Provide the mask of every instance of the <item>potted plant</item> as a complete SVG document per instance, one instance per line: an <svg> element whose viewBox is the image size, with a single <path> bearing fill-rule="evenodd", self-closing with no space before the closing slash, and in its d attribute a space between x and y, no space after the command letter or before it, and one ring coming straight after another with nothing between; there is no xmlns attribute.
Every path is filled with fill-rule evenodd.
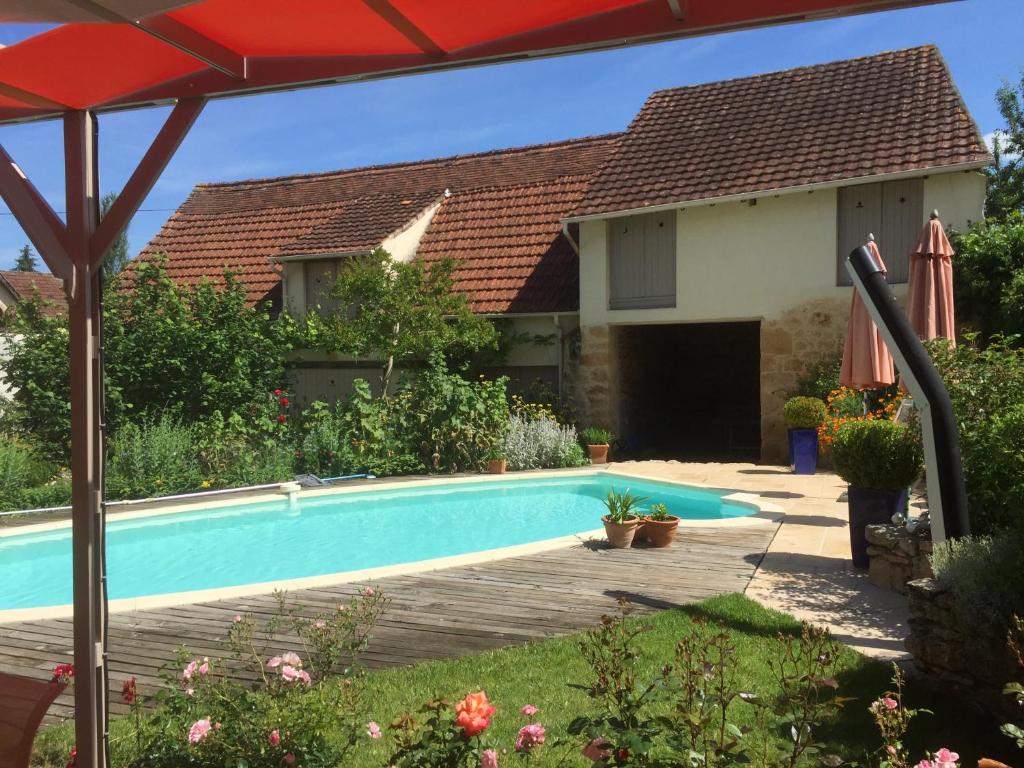
<svg viewBox="0 0 1024 768"><path fill-rule="evenodd" d="M621 494L612 489L608 492L605 502L608 512L602 519L608 541L612 547L621 548L627 548L631 546L642 519L635 512L644 499L632 495L628 489Z"/></svg>
<svg viewBox="0 0 1024 768"><path fill-rule="evenodd" d="M845 422L838 430L832 442L832 461L836 471L848 484L848 503L851 550L854 566L867 569L869 560L864 532L867 525L890 523L895 514L904 510L907 502L907 488L919 477L923 467L922 448L918 436L903 424L880 419Z"/></svg>
<svg viewBox="0 0 1024 768"><path fill-rule="evenodd" d="M650 505L647 515L643 518L642 537L654 547L661 548L670 546L674 540L679 523L679 517L669 514L667 506L663 503L655 503Z"/></svg>
<svg viewBox="0 0 1024 768"><path fill-rule="evenodd" d="M507 466L507 460L502 445L494 445L488 450L487 461L487 472L491 474L502 474L506 472Z"/></svg>
<svg viewBox="0 0 1024 768"><path fill-rule="evenodd" d="M814 474L817 466L818 454L818 429L825 421L827 414L826 404L821 399L810 397L793 397L784 404L784 416L788 429L788 434L791 464L795 474Z"/></svg>
<svg viewBox="0 0 1024 768"><path fill-rule="evenodd" d="M589 427L581 431L582 438L588 449L592 464L607 464L609 445L612 437L610 432L599 428Z"/></svg>

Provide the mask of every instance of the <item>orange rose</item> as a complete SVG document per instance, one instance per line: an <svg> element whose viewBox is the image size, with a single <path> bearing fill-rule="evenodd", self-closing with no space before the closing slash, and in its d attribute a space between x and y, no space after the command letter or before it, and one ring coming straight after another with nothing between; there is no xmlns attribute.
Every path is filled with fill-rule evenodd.
<svg viewBox="0 0 1024 768"><path fill-rule="evenodd" d="M467 694L465 698L456 704L455 708L456 714L456 724L462 728L467 737L474 737L489 727L490 721L496 710L488 701L484 690L479 692Z"/></svg>

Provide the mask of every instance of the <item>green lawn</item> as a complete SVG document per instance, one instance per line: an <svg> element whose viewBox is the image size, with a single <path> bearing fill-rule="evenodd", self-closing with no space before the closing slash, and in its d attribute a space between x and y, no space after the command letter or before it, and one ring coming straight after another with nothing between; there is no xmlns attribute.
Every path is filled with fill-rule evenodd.
<svg viewBox="0 0 1024 768"><path fill-rule="evenodd" d="M526 702L539 707L538 717L551 735L564 734L568 722L591 706L585 693L569 685L588 681L588 673L572 636L445 661L424 663L413 667L378 671L371 675L370 717L384 726L405 711L415 711L424 701L435 697L456 698L482 687L499 710L492 723L492 737L507 748L524 721L517 709ZM765 661L779 650L778 633L798 630L799 626L791 617L766 609L738 594L707 600L686 609L666 611L639 620L650 630L641 636L643 656L652 676L671 658L676 640L692 627L693 617L700 616L733 635L744 687L756 693L771 689ZM906 703L933 710L934 715L921 715L912 728L909 739L915 759L925 751L945 746L959 752L964 766L973 765L979 756L995 757L1011 764L1022 764L1020 755L994 724L970 714L951 693L927 690L924 681L910 678ZM825 739L831 750L855 761L879 746L866 706L889 687L890 667L844 650L839 694L856 699L842 710L839 720L831 725ZM63 767L70 742L69 729L63 727L46 730L38 739L39 752L50 759L44 764ZM385 766L387 737L364 748L349 764L355 768ZM532 762L533 766L591 765L573 752L564 763L558 761L567 753L543 747ZM115 721L112 731L115 741L123 731ZM737 710L736 722L744 722L741 710Z"/></svg>

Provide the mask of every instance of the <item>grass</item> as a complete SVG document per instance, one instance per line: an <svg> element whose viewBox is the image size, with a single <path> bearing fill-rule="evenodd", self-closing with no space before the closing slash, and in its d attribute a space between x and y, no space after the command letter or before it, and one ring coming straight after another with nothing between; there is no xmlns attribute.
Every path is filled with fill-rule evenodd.
<svg viewBox="0 0 1024 768"><path fill-rule="evenodd" d="M584 691L572 685L589 681L588 671L578 651L576 635L459 658L373 672L370 677L369 717L385 726L402 713L417 710L425 701L439 696L454 700L468 692L484 688L499 710L492 723L491 738L509 748L519 727L526 722L517 710L527 702L539 707L538 718L552 735L561 735L572 718L592 707ZM647 629L639 641L646 674L653 677L672 656L676 640L692 628L694 617L702 617L714 626L730 633L736 648L740 679L745 690L761 693L774 690L765 660L779 652L778 634L799 632L799 624L790 616L766 609L740 595L730 595L638 619ZM911 678L907 692L907 705L932 709L933 715L921 715L911 728L908 743L915 758L943 746L959 751L965 767L985 755L1012 764L1022 764L1010 741L998 734L998 725L973 715L954 695L928 689L923 681ZM830 751L859 762L878 747L878 738L866 707L888 688L892 669L845 648L842 655L839 694L853 699L822 736ZM44 766L64 766L72 738L67 725L46 729L36 741ZM592 765L576 753L543 747L531 763L537 768ZM345 767L364 768L387 766L387 737L362 749ZM114 768L124 763L117 760L127 733L124 723L113 721ZM735 721L752 722L738 708Z"/></svg>

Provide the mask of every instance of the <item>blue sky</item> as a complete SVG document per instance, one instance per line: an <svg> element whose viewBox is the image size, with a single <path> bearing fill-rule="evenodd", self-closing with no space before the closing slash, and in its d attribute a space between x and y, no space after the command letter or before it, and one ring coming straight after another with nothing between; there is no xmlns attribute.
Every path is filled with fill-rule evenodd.
<svg viewBox="0 0 1024 768"><path fill-rule="evenodd" d="M928 43L938 44L974 117L986 135L1002 125L993 94L1003 80L1018 81L1024 61L1019 30L1024 29L1024 4L1019 0L968 0L920 8L706 37L619 50L390 80L220 101L209 104L128 229L132 253L139 251L196 183L309 172L478 151L623 130L652 90L748 75ZM167 109L150 109L101 117L101 185L104 192L119 190L165 117ZM0 140L56 209L63 211L63 175L59 124L0 127ZM8 268L27 237L0 202L0 268ZM11 44L37 30L30 27L0 24L0 43Z"/></svg>

